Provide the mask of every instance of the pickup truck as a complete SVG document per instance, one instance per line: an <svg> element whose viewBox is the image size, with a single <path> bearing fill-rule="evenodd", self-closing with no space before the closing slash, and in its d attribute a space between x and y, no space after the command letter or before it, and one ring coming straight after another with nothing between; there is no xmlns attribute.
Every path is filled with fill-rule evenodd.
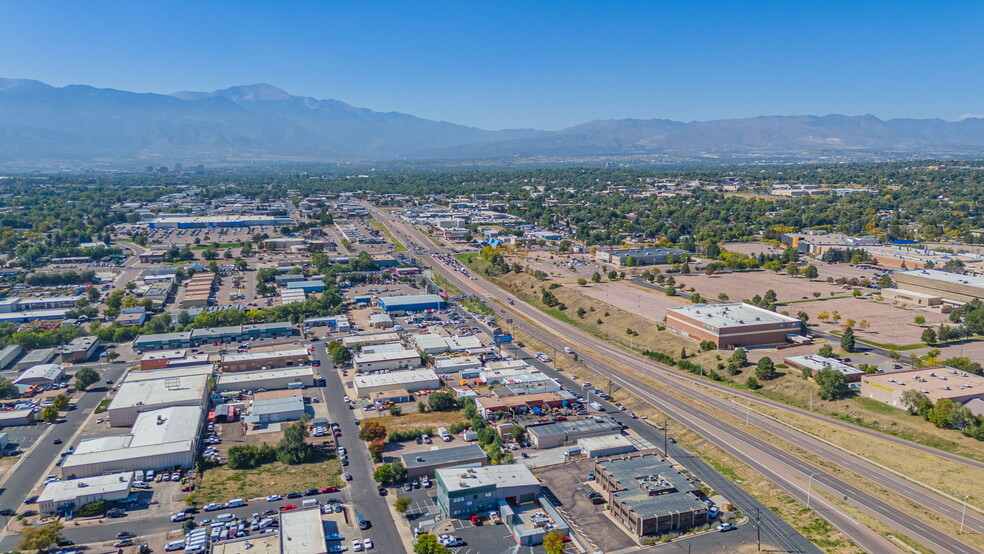
<svg viewBox="0 0 984 554"><path fill-rule="evenodd" d="M490 511L488 515L490 520L491 521L496 525L498 525L502 523L501 519L497 511Z"/></svg>

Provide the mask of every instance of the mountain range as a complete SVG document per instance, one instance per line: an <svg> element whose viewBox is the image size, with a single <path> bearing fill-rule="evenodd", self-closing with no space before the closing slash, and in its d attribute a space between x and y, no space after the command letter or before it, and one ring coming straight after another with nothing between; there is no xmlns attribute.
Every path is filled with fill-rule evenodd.
<svg viewBox="0 0 984 554"><path fill-rule="evenodd" d="M984 118L968 118L954 122L937 119L880 119L871 115L775 116L695 122L649 119L598 120L556 131L525 129L491 131L394 112L378 112L337 101L295 96L268 84L237 86L212 92L140 93L78 85L55 87L33 80L0 78L0 168L80 167L97 166L131 168L149 164L179 162L237 165L259 161L322 162L417 160L546 159L573 161L599 157L662 160L787 158L894 159L916 157L984 155Z"/></svg>

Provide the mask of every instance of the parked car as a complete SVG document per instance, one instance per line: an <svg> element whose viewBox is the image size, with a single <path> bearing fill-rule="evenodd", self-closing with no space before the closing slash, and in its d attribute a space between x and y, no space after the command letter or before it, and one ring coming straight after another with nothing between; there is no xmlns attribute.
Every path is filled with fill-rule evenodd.
<svg viewBox="0 0 984 554"><path fill-rule="evenodd" d="M735 525L731 523L723 523L719 525L718 525L716 529L720 532L725 532L730 531L736 529Z"/></svg>

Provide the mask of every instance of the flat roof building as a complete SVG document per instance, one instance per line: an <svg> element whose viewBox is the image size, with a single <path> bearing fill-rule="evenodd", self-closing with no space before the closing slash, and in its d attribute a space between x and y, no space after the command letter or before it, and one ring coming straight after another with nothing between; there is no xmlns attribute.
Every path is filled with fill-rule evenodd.
<svg viewBox="0 0 984 554"><path fill-rule="evenodd" d="M516 506L534 502L541 489L540 480L522 463L468 468L443 468L435 470L437 486L436 495L437 504L443 517L460 519L469 517L473 514L498 510L500 501Z"/></svg>
<svg viewBox="0 0 984 554"><path fill-rule="evenodd" d="M433 370L427 369L400 371L370 375L359 375L354 378L354 385L356 396L363 398L368 398L375 393L400 388L413 392L423 390L435 390L441 388L441 382Z"/></svg>
<svg viewBox="0 0 984 554"><path fill-rule="evenodd" d="M34 423L37 412L34 408L26 408L24 409L8 411L0 411L0 428L29 425Z"/></svg>
<svg viewBox="0 0 984 554"><path fill-rule="evenodd" d="M783 344L787 342L787 335L798 334L801 327L800 320L745 303L722 303L720 304L696 304L685 306L667 308L666 313L667 326L679 333L701 342L708 341L713 342L717 348L731 348L741 346L755 346Z"/></svg>
<svg viewBox="0 0 984 554"><path fill-rule="evenodd" d="M22 371L36 365L47 364L53 361L57 355L57 350L54 348L43 348L29 351L14 365L14 369L18 371Z"/></svg>
<svg viewBox="0 0 984 554"><path fill-rule="evenodd" d="M666 264L671 256L678 262L684 254L690 256L690 253L684 250L658 247L651 248L629 249L602 250L598 250L595 255L596 259L602 262L611 263L617 266L627 266L630 256L634 261L634 265L643 266Z"/></svg>
<svg viewBox="0 0 984 554"><path fill-rule="evenodd" d="M608 495L610 514L636 537L640 537L685 530L708 523L707 506L699 500L699 487L659 457L651 454L609 459L600 459L595 462L595 481Z"/></svg>
<svg viewBox="0 0 984 554"><path fill-rule="evenodd" d="M625 436L621 435L606 435L602 436L582 438L577 440L577 446L581 448L583 454L589 458L598 458L630 453L635 452L637 449L633 443Z"/></svg>
<svg viewBox="0 0 984 554"><path fill-rule="evenodd" d="M939 297L955 302L966 303L976 299L984 299L984 278L947 272L933 269L918 269L916 270L894 272L893 278L897 284L897 288Z"/></svg>
<svg viewBox="0 0 984 554"><path fill-rule="evenodd" d="M9 345L0 350L0 370L4 370L11 366L18 357L22 354L23 350L20 345Z"/></svg>
<svg viewBox="0 0 984 554"><path fill-rule="evenodd" d="M371 372L385 370L391 370L413 368L421 365L421 356L416 350L402 349L394 352L364 353L357 353L354 357L354 367L356 372Z"/></svg>
<svg viewBox="0 0 984 554"><path fill-rule="evenodd" d="M488 459L483 449L476 443L463 446L450 448L441 448L429 451L406 454L401 456L404 465L407 469L409 479L417 479L424 476L434 478L436 469L455 467L479 467L485 465Z"/></svg>
<svg viewBox="0 0 984 554"><path fill-rule="evenodd" d="M325 539L324 523L322 522L320 506L293 510L282 512L279 518L280 554L322 554L328 551Z"/></svg>
<svg viewBox="0 0 984 554"><path fill-rule="evenodd" d="M134 472L123 472L106 475L94 476L53 482L46 485L42 493L38 496L37 503L39 512L46 513L69 509L75 510L87 504L98 501L118 501L126 499L129 495L134 479Z"/></svg>
<svg viewBox="0 0 984 554"><path fill-rule="evenodd" d="M810 371L810 376L815 377L817 372L824 368L828 368L839 372L843 374L847 382L855 382L860 381L861 377L865 372L834 358L830 358L817 355L803 355L799 356L791 356L783 359L788 365L797 369L806 369Z"/></svg>
<svg viewBox="0 0 984 554"><path fill-rule="evenodd" d="M207 383L214 370L211 365L178 368L128 372L108 408L108 415L111 426L117 427L134 425L139 413L172 406L206 406Z"/></svg>
<svg viewBox="0 0 984 554"><path fill-rule="evenodd" d="M576 419L531 425L527 427L527 432L534 447L540 449L554 448L575 442L582 438L621 434L623 425L613 418L597 416L592 418Z"/></svg>
<svg viewBox="0 0 984 554"><path fill-rule="evenodd" d="M380 308L386 313L398 315L402 313L443 310L446 306L446 303L442 297L432 294L422 294L420 295L411 295L378 297L377 302Z"/></svg>
<svg viewBox="0 0 984 554"><path fill-rule="evenodd" d="M307 348L300 347L286 349L223 354L220 366L223 372L251 371L256 370L309 365L311 360Z"/></svg>
<svg viewBox="0 0 984 554"><path fill-rule="evenodd" d="M221 374L217 377L216 388L217 392L264 389L268 390L289 389L294 383L304 387L314 387L314 368L310 366L294 367L255 371Z"/></svg>
<svg viewBox="0 0 984 554"><path fill-rule="evenodd" d="M348 348L353 348L360 345L372 345L389 343L400 342L401 338L399 334L394 332L386 332L384 333L377 333L357 335L348 336L342 338L342 344Z"/></svg>
<svg viewBox="0 0 984 554"><path fill-rule="evenodd" d="M881 289L880 294L887 300L891 300L904 303L911 306L918 307L928 307L941 305L943 301L942 297L936 294L930 294L897 288L887 288Z"/></svg>
<svg viewBox="0 0 984 554"><path fill-rule="evenodd" d="M32 367L24 371L13 383L20 385L48 384L60 381L64 375L64 367L60 364L40 364Z"/></svg>
<svg viewBox="0 0 984 554"><path fill-rule="evenodd" d="M249 415L243 418L244 422L259 425L299 420L305 414L305 408L303 397L299 394L294 396L257 400L252 402Z"/></svg>
<svg viewBox="0 0 984 554"><path fill-rule="evenodd" d="M476 356L457 356L455 357L436 359L434 362L434 368L436 373L456 373L469 370L477 370L482 367L482 360Z"/></svg>
<svg viewBox="0 0 984 554"><path fill-rule="evenodd" d="M63 363L79 363L87 361L94 355L100 344L99 339L93 336L84 336L75 339L60 348L61 359Z"/></svg>

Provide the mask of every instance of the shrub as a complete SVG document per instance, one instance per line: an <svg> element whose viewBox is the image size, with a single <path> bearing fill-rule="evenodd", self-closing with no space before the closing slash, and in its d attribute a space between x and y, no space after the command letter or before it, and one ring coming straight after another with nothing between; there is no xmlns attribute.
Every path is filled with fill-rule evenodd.
<svg viewBox="0 0 984 554"><path fill-rule="evenodd" d="M109 506L106 501L101 500L81 506L76 512L79 517L91 517L103 515L107 511Z"/></svg>

